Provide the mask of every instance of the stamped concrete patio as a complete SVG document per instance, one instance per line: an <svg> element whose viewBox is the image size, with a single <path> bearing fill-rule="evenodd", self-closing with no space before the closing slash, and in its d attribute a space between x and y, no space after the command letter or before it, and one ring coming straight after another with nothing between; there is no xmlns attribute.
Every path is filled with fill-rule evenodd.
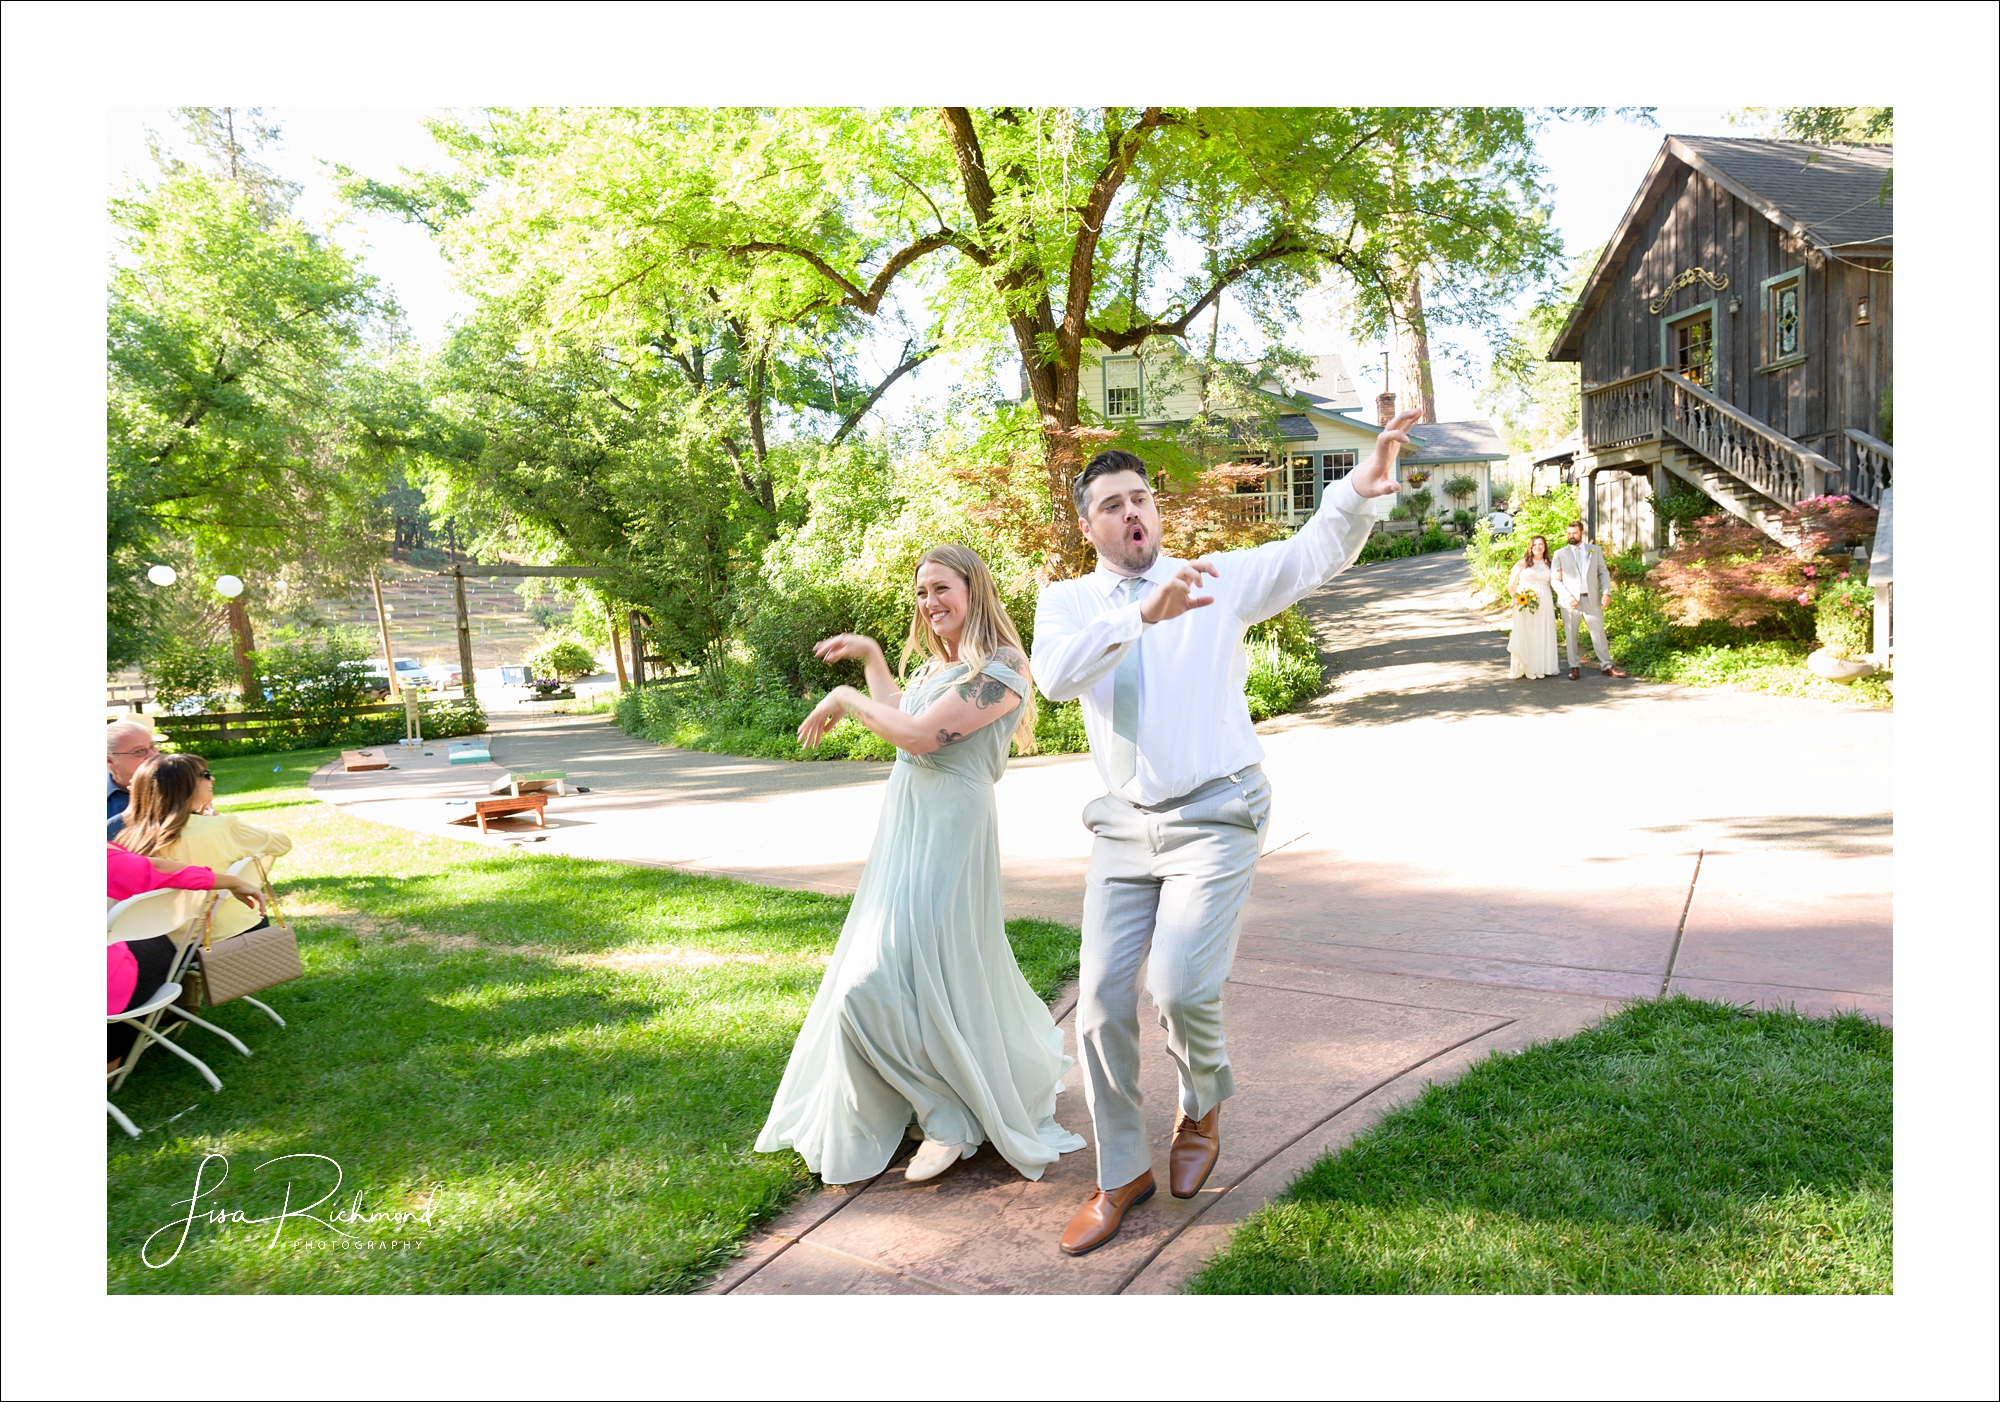
<svg viewBox="0 0 2000 1402"><path fill-rule="evenodd" d="M759 1236L711 1288L728 1293L1175 1291L1240 1221L1323 1151L1340 1146L1390 1108L1483 1056L1575 1031L1622 1005L1669 989L1717 999L1891 1016L1891 716L1825 703L1607 679L1506 681L1505 638L1464 605L1465 561L1449 554L1375 566L1345 575L1306 604L1336 672L1334 689L1306 712L1263 726L1275 813L1225 1003L1239 1092L1223 1110L1223 1157L1202 1194L1184 1203L1161 1194L1131 1215L1118 1241L1078 1261L1060 1256L1054 1240L1092 1186L1091 1154L1075 1153L1029 1184L987 1150L928 1183L909 1185L895 1168L870 1184L819 1192ZM443 826L448 800L484 790L485 775L435 769L317 777L322 796L358 815L475 841L662 865L826 891L852 891L874 829L885 765L776 763L668 750L625 737L596 716L504 720L491 739L497 766L564 769L591 792L552 802L546 832L518 822L494 837ZM1009 913L1077 921L1088 841L1077 814L1100 789L1087 757L1018 760L998 788ZM1160 1033L1148 1025L1145 1088L1162 1178L1174 1097ZM1089 1139L1089 1118L1074 1071L1058 1118ZM1054 1008L1067 1032L1072 997Z"/></svg>

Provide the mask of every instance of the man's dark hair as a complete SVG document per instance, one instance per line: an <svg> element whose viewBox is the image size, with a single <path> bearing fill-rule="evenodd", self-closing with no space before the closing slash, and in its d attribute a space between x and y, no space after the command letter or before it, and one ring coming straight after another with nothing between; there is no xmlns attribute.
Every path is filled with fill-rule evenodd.
<svg viewBox="0 0 2000 1402"><path fill-rule="evenodd" d="M1130 472L1136 473L1150 486L1147 469L1142 459L1128 451L1113 449L1100 453L1091 459L1074 481L1072 489L1073 504L1079 518L1086 518L1090 494L1090 484L1097 478L1115 473Z"/></svg>

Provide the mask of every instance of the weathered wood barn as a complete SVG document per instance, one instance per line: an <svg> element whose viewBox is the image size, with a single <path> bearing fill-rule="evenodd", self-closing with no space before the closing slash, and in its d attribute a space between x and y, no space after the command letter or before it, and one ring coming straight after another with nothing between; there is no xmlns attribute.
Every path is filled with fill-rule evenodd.
<svg viewBox="0 0 2000 1402"><path fill-rule="evenodd" d="M1890 486L1893 452L1886 440L1892 367L1892 151L1888 145L1821 145L1774 140L1668 136L1551 350L1549 360L1581 363L1582 416L1575 473L1585 492L1591 534L1611 548L1664 546L1650 503L1676 477L1700 487L1726 509L1785 541L1778 512L1814 495L1848 494L1879 505Z"/></svg>

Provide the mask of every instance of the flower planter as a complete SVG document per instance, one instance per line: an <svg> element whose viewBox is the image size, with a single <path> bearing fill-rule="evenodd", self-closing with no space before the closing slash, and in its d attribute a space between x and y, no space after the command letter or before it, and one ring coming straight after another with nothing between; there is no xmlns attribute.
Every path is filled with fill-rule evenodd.
<svg viewBox="0 0 2000 1402"><path fill-rule="evenodd" d="M1827 680L1842 684L1850 683L1860 677L1870 675L1879 669L1875 665L1864 660L1839 658L1823 648L1809 655L1805 664L1813 673Z"/></svg>

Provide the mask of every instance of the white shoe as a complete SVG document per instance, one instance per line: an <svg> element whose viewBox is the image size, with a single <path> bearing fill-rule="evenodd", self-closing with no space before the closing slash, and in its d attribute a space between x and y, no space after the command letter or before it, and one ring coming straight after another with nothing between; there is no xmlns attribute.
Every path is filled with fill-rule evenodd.
<svg viewBox="0 0 2000 1402"><path fill-rule="evenodd" d="M936 1177L961 1158L961 1146L940 1144L926 1138L907 1166L905 1172L906 1181L916 1182L923 1181Z"/></svg>

